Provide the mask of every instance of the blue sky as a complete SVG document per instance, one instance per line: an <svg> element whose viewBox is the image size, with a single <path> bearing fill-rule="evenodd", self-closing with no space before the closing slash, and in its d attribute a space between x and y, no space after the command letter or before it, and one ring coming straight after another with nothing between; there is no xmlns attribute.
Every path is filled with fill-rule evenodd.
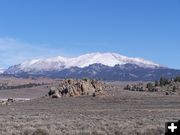
<svg viewBox="0 0 180 135"><path fill-rule="evenodd" d="M113 52L132 57L141 57L169 67L180 69L180 64L179 60L180 56L180 0L15 0L0 0L0 67L7 67L11 65L16 64L28 59L50 57L59 55L66 56L75 56L92 52Z"/></svg>

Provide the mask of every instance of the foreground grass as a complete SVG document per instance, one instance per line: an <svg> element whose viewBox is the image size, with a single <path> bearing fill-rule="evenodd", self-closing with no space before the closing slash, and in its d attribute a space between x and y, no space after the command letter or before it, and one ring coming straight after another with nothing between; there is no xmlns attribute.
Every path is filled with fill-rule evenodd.
<svg viewBox="0 0 180 135"><path fill-rule="evenodd" d="M180 100L179 96L175 96L157 95L152 93L123 91L119 90L110 91L111 95L105 98L91 97L61 98L60 99L42 98L24 102L15 102L8 106L0 106L0 135L164 135L164 131L165 121L178 120L180 115Z"/></svg>

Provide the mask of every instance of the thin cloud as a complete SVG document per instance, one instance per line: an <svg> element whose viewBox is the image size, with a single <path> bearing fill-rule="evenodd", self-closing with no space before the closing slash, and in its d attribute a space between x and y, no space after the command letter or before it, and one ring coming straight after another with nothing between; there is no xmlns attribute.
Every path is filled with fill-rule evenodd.
<svg viewBox="0 0 180 135"><path fill-rule="evenodd" d="M0 38L0 67L5 67L7 68L8 66L20 63L26 60L28 60L36 58L42 58L49 57L53 56L60 55L64 54L62 49L56 48L52 48L45 46L47 45L33 44L27 43L22 41L11 38Z"/></svg>

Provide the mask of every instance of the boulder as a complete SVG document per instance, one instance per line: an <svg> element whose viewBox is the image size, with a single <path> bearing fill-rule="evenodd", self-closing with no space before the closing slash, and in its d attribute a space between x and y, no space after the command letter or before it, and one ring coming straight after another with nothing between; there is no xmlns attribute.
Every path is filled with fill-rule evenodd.
<svg viewBox="0 0 180 135"><path fill-rule="evenodd" d="M6 100L0 100L0 105L9 105L14 102L15 102L15 99L13 98L9 98Z"/></svg>
<svg viewBox="0 0 180 135"><path fill-rule="evenodd" d="M0 105L8 105L8 102L6 101L0 101Z"/></svg>
<svg viewBox="0 0 180 135"><path fill-rule="evenodd" d="M61 97L59 91L56 87L51 87L49 93L47 94L53 98L60 98Z"/></svg>
<svg viewBox="0 0 180 135"><path fill-rule="evenodd" d="M54 98L58 98L64 96L68 97L69 96L73 97L77 96L86 95L93 95L93 94L101 91L105 88L105 84L101 83L100 81L87 79L68 79L61 81L58 87L51 87L49 91L48 95Z"/></svg>
<svg viewBox="0 0 180 135"><path fill-rule="evenodd" d="M9 98L8 97L7 102L14 102L16 100L12 98Z"/></svg>
<svg viewBox="0 0 180 135"><path fill-rule="evenodd" d="M61 97L58 91L54 91L56 92L52 95L52 98L60 98Z"/></svg>

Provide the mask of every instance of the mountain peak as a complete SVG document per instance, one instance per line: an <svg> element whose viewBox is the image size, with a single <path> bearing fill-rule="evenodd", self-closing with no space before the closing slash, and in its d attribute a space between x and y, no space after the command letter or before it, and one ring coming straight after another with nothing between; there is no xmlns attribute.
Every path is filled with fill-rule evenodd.
<svg viewBox="0 0 180 135"><path fill-rule="evenodd" d="M104 65L113 67L114 66L117 64L121 65L129 63L134 64L136 64L142 67L149 67L153 68L155 67L159 67L160 65L147 60L145 60L141 58L132 58L115 53L111 53L107 52L108 53L102 53L98 52L96 53L91 53L79 56L80 57L72 58L77 60L75 65L79 67L83 67L88 66L95 63L99 63Z"/></svg>
<svg viewBox="0 0 180 135"><path fill-rule="evenodd" d="M64 69L67 69L72 67L76 67L83 68L93 64L101 64L107 66L112 67L118 64L119 65L123 65L128 63L133 64L135 64L141 67L148 68L153 68L160 67L160 65L147 60L145 60L141 58L132 58L115 53L108 53L110 52L103 53L98 52L94 53L90 53L75 57L65 57L59 56L51 58L43 59L36 59L28 61L26 61L20 64L9 68L10 70L8 71L14 71L10 73L21 71L25 72L36 71L34 72L48 71L60 71Z"/></svg>

